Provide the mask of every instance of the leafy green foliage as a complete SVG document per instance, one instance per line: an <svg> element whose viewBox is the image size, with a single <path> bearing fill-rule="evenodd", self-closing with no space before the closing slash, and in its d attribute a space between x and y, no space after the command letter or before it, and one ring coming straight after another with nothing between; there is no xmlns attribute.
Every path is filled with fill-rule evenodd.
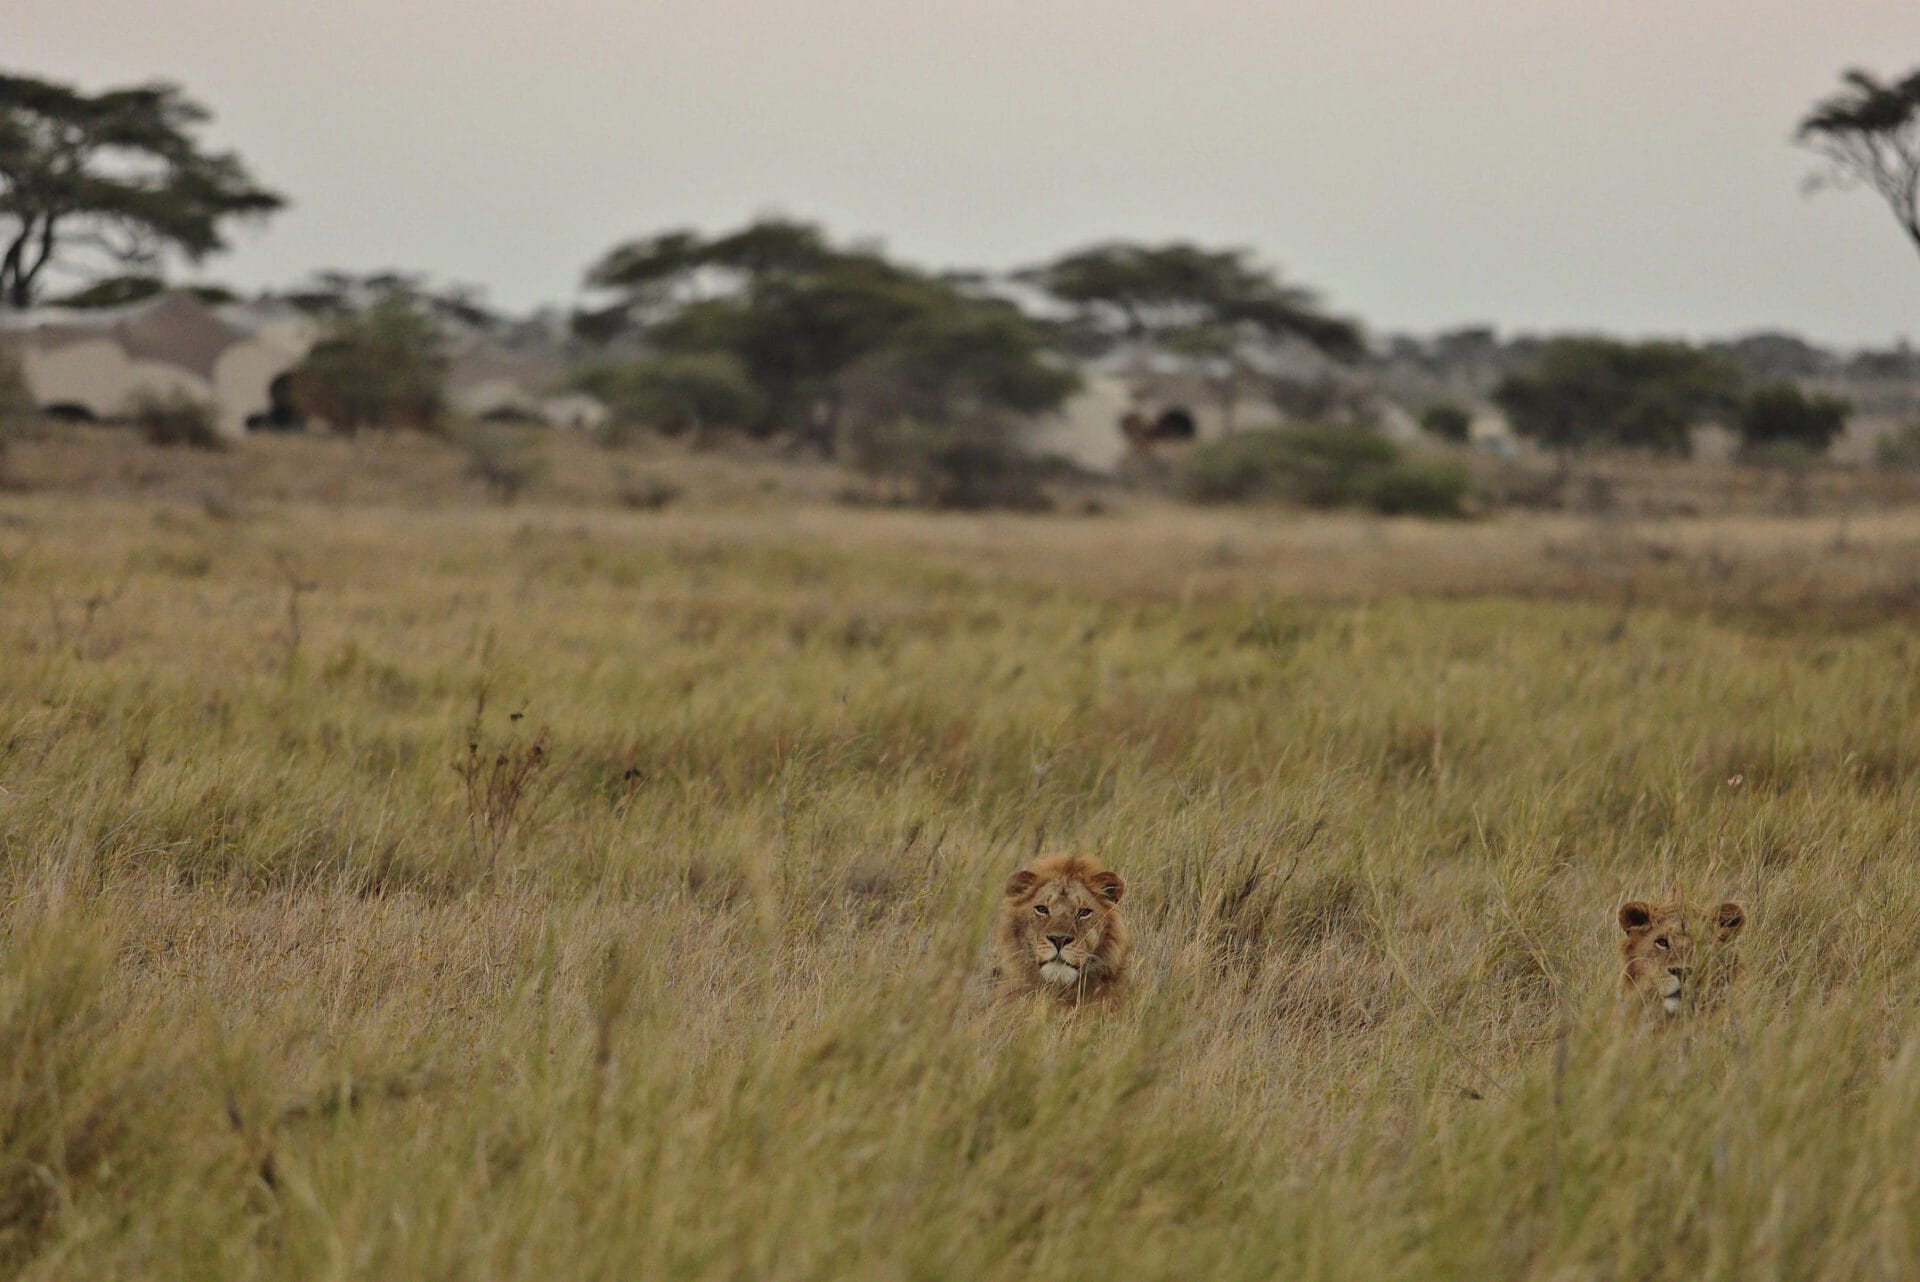
<svg viewBox="0 0 1920 1282"><path fill-rule="evenodd" d="M1361 475L1358 488L1363 504L1384 515L1402 515L1434 518L1463 516L1475 488L1471 471L1459 458L1406 455Z"/></svg>
<svg viewBox="0 0 1920 1282"><path fill-rule="evenodd" d="M1361 351L1360 329L1351 322L1324 313L1313 291L1283 283L1242 250L1210 250L1179 242L1157 245L1114 242L1085 248L1021 273L1021 277L1081 311L1085 320L1099 328L1125 337L1170 340L1192 346L1221 348L1236 331L1251 331L1267 338L1298 337L1333 355L1349 359Z"/></svg>
<svg viewBox="0 0 1920 1282"><path fill-rule="evenodd" d="M1240 432L1202 445L1182 462L1182 488L1189 498L1203 502L1269 499L1327 508L1360 502L1373 474L1399 460L1401 451L1389 440L1369 428L1344 425L1303 425Z"/></svg>
<svg viewBox="0 0 1920 1282"><path fill-rule="evenodd" d="M1603 444L1642 448L1672 454L1687 453L1689 428L1714 415L1731 412L1737 405L1740 377L1737 368L1721 357L1673 342L1628 343L1598 338L1564 338L1545 343L1532 370L1505 378L1494 393L1516 432L1553 449L1574 449Z"/></svg>
<svg viewBox="0 0 1920 1282"><path fill-rule="evenodd" d="M1455 402L1439 402L1429 407L1422 413L1420 421L1422 429L1438 439L1456 444L1465 444L1469 441L1473 418L1471 412Z"/></svg>
<svg viewBox="0 0 1920 1282"><path fill-rule="evenodd" d="M848 432L848 458L855 467L869 475L908 483L907 499L917 506L943 510L978 511L992 509L1039 511L1051 508L1052 501L1041 484L1048 465L1019 449L1006 432L988 427L933 426L909 419L886 422L858 421Z"/></svg>
<svg viewBox="0 0 1920 1282"><path fill-rule="evenodd" d="M440 331L432 319L407 296L394 293L363 313L336 317L303 362L292 373L293 398L305 414L318 417L337 430L351 435L363 429L436 429L445 413L444 382L447 363Z"/></svg>
<svg viewBox="0 0 1920 1282"><path fill-rule="evenodd" d="M1883 82L1864 70L1852 69L1842 75L1844 87L1815 105L1801 121L1795 134L1800 143L1823 156L1832 168L1827 180L1837 185L1865 184L1883 199L1913 246L1920 250L1920 68L1893 82Z"/></svg>
<svg viewBox="0 0 1920 1282"><path fill-rule="evenodd" d="M616 425L644 425L670 435L749 427L757 421L765 405L743 362L726 352L693 351L668 353L626 361L595 361L574 371L573 384L606 403Z"/></svg>
<svg viewBox="0 0 1920 1282"><path fill-rule="evenodd" d="M1846 400L1820 395L1809 396L1792 382L1775 382L1756 389L1746 398L1741 409L1739 429L1743 445L1750 448L1779 444L1793 445L1814 453L1824 452L1845 428L1851 405Z"/></svg>
<svg viewBox="0 0 1920 1282"><path fill-rule="evenodd" d="M1077 383L1046 360L1043 331L1009 305L971 294L954 283L890 261L875 250L835 247L813 225L767 219L713 240L691 231L672 231L617 247L587 271L588 287L614 293L614 304L580 317L579 327L598 336L636 327L658 349L677 354L725 355L737 361L761 399L754 427L761 435L788 432L813 440L830 453L836 446L858 381L869 395L863 404L885 418L906 410L927 423L958 423L985 416L1035 412L1056 406Z"/></svg>
<svg viewBox="0 0 1920 1282"><path fill-rule="evenodd" d="M159 83L87 94L70 86L26 76L0 75L0 304L22 309L34 302L43 273L55 263L108 262L114 271L152 268L170 251L195 262L225 247L224 226L235 218L268 215L283 207L283 197L255 184L237 155L204 151L195 135L209 114L174 86Z"/></svg>

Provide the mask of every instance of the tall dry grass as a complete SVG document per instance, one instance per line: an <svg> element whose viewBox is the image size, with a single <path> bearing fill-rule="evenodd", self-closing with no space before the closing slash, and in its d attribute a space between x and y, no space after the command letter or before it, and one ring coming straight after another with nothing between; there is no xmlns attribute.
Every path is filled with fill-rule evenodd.
<svg viewBox="0 0 1920 1282"><path fill-rule="evenodd" d="M6 497L0 536L0 1274L25 1277L1025 1278L1109 1271L1142 1278L1905 1278L1920 1246L1920 855L1915 842L1920 644L1901 609L1909 525L1890 515L1833 549L1830 522L1675 526L1656 533L1679 550L1566 569L1540 542L1615 537L1582 524L1424 527L1148 512L1136 520L933 518L766 505L660 513L245 504L237 514L74 495ZM1091 848L1128 876L1141 974L1125 1007L1075 1020L985 1006L984 948L994 888L1016 860L1055 844ZM1626 1030L1611 1003L1613 908L1674 885L1747 904L1746 978L1727 1012L1660 1035ZM1737 592L1685 567L1703 548L1737 562Z"/></svg>

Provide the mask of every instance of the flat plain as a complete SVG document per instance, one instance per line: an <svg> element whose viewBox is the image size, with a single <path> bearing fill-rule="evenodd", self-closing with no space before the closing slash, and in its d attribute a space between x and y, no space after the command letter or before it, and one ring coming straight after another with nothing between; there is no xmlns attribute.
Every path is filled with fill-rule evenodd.
<svg viewBox="0 0 1920 1282"><path fill-rule="evenodd" d="M519 507L481 505L433 450L267 443L190 465L136 450L110 483L83 482L85 451L15 454L32 484L0 500L0 1275L33 1278L1405 1278L1702 1279L1911 1277L1920 1251L1920 634L1920 514L1879 506L1803 518L1736 512L1654 519L1521 514L1443 525L1124 502L1087 515L958 516L847 508L775 471L671 460L684 495L653 512L566 487L567 470ZM1127 876L1140 973L1124 1006L1073 1016L986 1004L986 938L999 882L1036 849L1090 849ZM1744 975L1729 1007L1657 1031L1623 1018L1613 997L1616 906L1673 889L1745 904Z"/></svg>

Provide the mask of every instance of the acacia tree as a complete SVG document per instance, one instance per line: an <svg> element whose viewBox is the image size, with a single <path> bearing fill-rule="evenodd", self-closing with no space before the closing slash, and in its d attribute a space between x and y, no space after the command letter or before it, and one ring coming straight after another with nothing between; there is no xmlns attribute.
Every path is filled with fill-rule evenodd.
<svg viewBox="0 0 1920 1282"><path fill-rule="evenodd" d="M606 336L633 329L659 351L675 354L722 353L738 361L760 396L755 430L764 436L785 431L834 453L850 405L872 414L900 413L945 428L1003 411L1030 412L1053 407L1077 384L1071 374L1046 362L1044 336L1029 319L1005 303L969 294L960 284L893 262L874 249L836 246L811 224L769 218L711 240L693 231L672 231L617 246L587 271L587 286L612 295L612 303L580 317L587 334Z"/></svg>
<svg viewBox="0 0 1920 1282"><path fill-rule="evenodd" d="M1845 87L1816 104L1796 129L1796 140L1829 160L1831 173L1814 178L1815 185L1866 185L1881 196L1915 249L1920 252L1920 68L1897 81L1883 83L1866 71L1852 68L1842 76Z"/></svg>
<svg viewBox="0 0 1920 1282"><path fill-rule="evenodd" d="M1253 349L1287 339L1300 339L1337 360L1352 360L1363 352L1362 334L1355 323L1324 312L1314 291L1285 283L1241 250L1210 250L1184 243L1154 245L1115 242L1088 247L1016 274L1016 278L1038 287L1075 310L1082 323L1113 338L1150 342L1213 367L1218 372L1214 381L1228 420L1251 373Z"/></svg>
<svg viewBox="0 0 1920 1282"><path fill-rule="evenodd" d="M1625 343L1601 338L1559 338L1544 343L1531 369L1505 377L1493 393L1495 401L1507 415L1515 432L1566 455L1592 445L1614 445L1684 455L1689 447L1689 428L1709 417L1731 413L1738 404L1740 377L1737 367L1719 356L1674 342Z"/></svg>
<svg viewBox="0 0 1920 1282"><path fill-rule="evenodd" d="M235 217L268 215L284 206L283 197L255 184L236 154L204 151L196 135L210 115L171 84L151 84L87 94L72 87L31 77L0 75L0 264L0 304L22 309L32 304L46 272L57 265L109 275L153 268L171 251L195 262L225 247L222 227Z"/></svg>

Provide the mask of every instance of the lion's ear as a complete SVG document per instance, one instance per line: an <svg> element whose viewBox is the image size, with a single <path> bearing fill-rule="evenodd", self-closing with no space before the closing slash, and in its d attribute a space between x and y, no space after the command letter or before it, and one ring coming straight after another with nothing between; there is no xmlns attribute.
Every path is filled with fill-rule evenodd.
<svg viewBox="0 0 1920 1282"><path fill-rule="evenodd" d="M1110 871L1102 871L1093 875L1089 880L1089 884L1095 893L1111 902L1118 903L1122 897L1125 889L1124 881L1116 874Z"/></svg>
<svg viewBox="0 0 1920 1282"><path fill-rule="evenodd" d="M1005 886L1005 893L1010 899L1024 894L1038 882L1039 876L1029 869L1022 869L1012 874Z"/></svg>
<svg viewBox="0 0 1920 1282"><path fill-rule="evenodd" d="M1719 905L1715 914L1715 923L1721 939L1730 939L1740 931L1745 921L1745 913L1739 904L1727 900Z"/></svg>
<svg viewBox="0 0 1920 1282"><path fill-rule="evenodd" d="M1645 901L1634 901L1623 905L1619 910L1618 918L1623 931L1630 932L1645 927L1651 923L1652 915L1650 906Z"/></svg>

